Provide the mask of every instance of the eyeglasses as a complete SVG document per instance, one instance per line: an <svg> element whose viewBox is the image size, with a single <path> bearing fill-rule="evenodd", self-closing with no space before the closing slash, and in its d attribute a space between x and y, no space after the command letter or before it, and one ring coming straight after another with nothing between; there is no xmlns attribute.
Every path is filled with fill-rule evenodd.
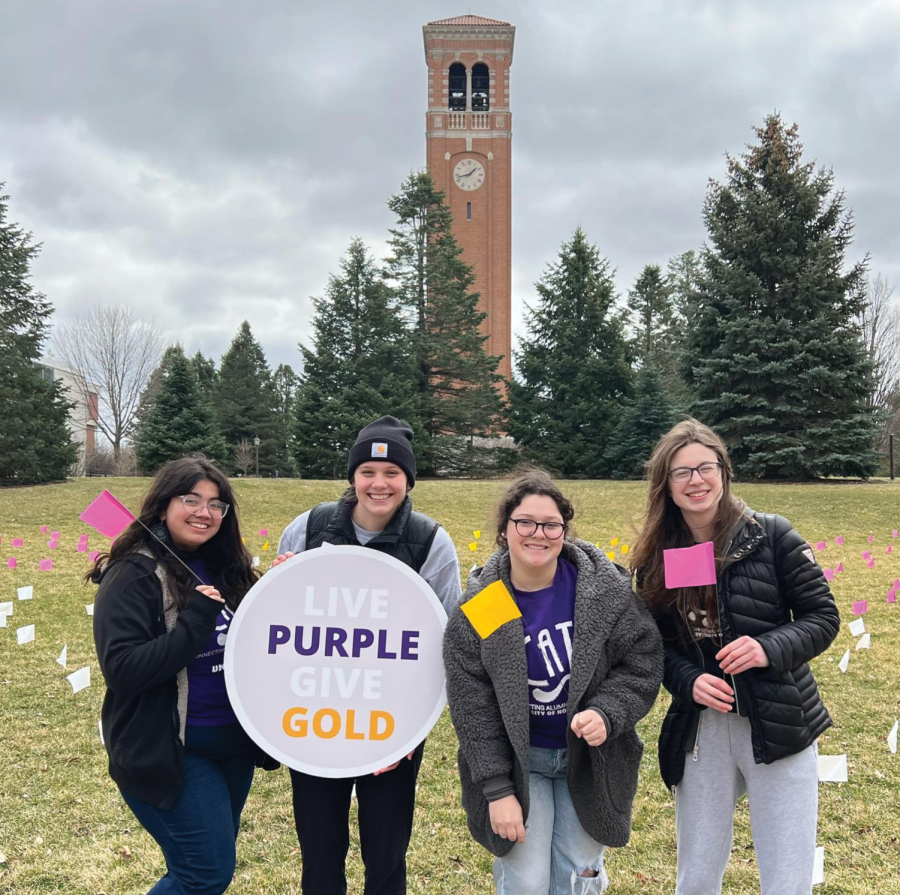
<svg viewBox="0 0 900 895"><path fill-rule="evenodd" d="M718 478L720 475L723 464L719 461L701 464L699 467L678 467L669 471L668 476L673 482L680 483L689 482L696 470L703 479Z"/></svg>
<svg viewBox="0 0 900 895"><path fill-rule="evenodd" d="M534 535L539 527L542 529L545 537L551 540L559 539L564 533L566 529L566 524L558 522L538 522L533 520L523 519L509 519L514 524L517 534L522 537L529 537Z"/></svg>
<svg viewBox="0 0 900 895"><path fill-rule="evenodd" d="M205 502L199 497L192 494L179 496L186 510L195 513L205 506L211 516L219 518L224 518L229 508L229 504L220 500L216 500Z"/></svg>

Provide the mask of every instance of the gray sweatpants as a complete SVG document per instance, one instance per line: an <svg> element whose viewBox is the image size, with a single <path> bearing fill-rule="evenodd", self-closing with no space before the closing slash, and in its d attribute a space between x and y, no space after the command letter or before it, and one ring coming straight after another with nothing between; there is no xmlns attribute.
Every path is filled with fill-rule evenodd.
<svg viewBox="0 0 900 895"><path fill-rule="evenodd" d="M818 787L817 748L815 744L799 753L767 765L754 763L749 720L733 713L723 714L710 709L702 711L695 762L691 753L686 754L684 778L676 788L676 821L678 846L676 895L719 895L732 844L734 809L739 798L748 793L752 834L760 876L762 895L810 895L816 839Z"/></svg>

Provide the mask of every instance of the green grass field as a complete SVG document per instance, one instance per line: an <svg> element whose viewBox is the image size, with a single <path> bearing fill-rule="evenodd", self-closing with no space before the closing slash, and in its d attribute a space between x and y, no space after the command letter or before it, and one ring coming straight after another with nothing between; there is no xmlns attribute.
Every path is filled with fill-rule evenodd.
<svg viewBox="0 0 900 895"><path fill-rule="evenodd" d="M0 856L0 891L26 895L127 895L146 892L164 870L160 851L131 815L108 776L97 727L104 688L85 605L93 602L93 588L80 584L89 559L74 550L80 534L88 530L76 516L104 486L135 509L148 482L140 479L81 479L61 485L0 491L0 602L14 600L14 614L0 633ZM846 569L833 583L844 625L833 647L813 667L836 725L819 740L822 754L848 753L850 782L820 785L819 844L826 847L826 884L815 890L823 895L900 892L900 755L891 755L885 739L900 711L896 678L900 660L900 605L886 605L885 594L900 570L900 549L887 556L893 528L900 528L900 486L887 483L737 486L736 492L755 508L785 514L808 540L828 542L820 564ZM429 739L420 780L416 823L409 855L409 890L416 893L491 893L490 858L468 835L458 797L455 737L446 712ZM657 775L655 741L668 698L663 695L640 729L647 746L629 847L607 852L612 893L673 892L675 848L673 801ZM288 774L258 772L244 815L233 893L299 893L300 856L293 830ZM491 554L493 502L503 486L496 482L422 482L414 489L415 507L441 521L456 541L464 574ZM284 526L299 512L341 493L342 482L237 480L246 543L266 566ZM565 489L576 499L578 535L605 545L618 536L617 557L633 537L645 493L640 483L572 482ZM727 893L759 892L745 801L738 808L733 855L724 886ZM847 628L853 600L869 599L866 627L872 634L872 649L853 653L847 675L840 672L837 662L854 641ZM92 686L74 695L64 675L87 664L92 670ZM354 839L348 863L351 893L362 891L362 869ZM35 623L36 642L17 646L16 628ZM62 532L59 550L48 550L40 525ZM16 587L34 584L34 600L16 601ZM261 553L260 527L270 530L270 550ZM68 643L68 671L53 661ZM876 568L866 568L860 554L872 549ZM39 559L53 558L54 570L38 572ZM109 543L91 530L91 548ZM6 558L18 558L18 568L8 572ZM21 549L10 546L13 536L26 539ZM477 528L483 530L475 551L470 549ZM845 545L836 547L835 535L844 535Z"/></svg>

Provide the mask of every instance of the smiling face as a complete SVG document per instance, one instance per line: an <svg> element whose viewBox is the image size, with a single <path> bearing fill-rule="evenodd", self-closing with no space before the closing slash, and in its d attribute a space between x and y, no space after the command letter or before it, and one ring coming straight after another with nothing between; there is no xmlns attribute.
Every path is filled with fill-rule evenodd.
<svg viewBox="0 0 900 895"><path fill-rule="evenodd" d="M681 510L685 520L689 526L703 526L712 522L715 518L723 492L723 482L721 469L719 475L702 478L697 470L693 472L689 481L680 483L669 480L668 489L673 501ZM697 443L692 443L681 448L672 457L669 463L669 471L681 467L698 467L706 463L715 463L722 460L713 449Z"/></svg>
<svg viewBox="0 0 900 895"><path fill-rule="evenodd" d="M371 531L383 531L406 497L407 493L407 476L400 467L392 463L380 461L362 463L354 472L352 485L358 502L353 514L354 521L362 528Z"/></svg>
<svg viewBox="0 0 900 895"><path fill-rule="evenodd" d="M222 523L222 519L212 515L207 507L208 502L220 498L218 485L207 479L202 479L195 484L189 493L197 496L202 502L201 507L191 510L185 507L180 496L172 497L161 518L165 521L175 547L185 551L193 551L211 539L218 531Z"/></svg>
<svg viewBox="0 0 900 895"><path fill-rule="evenodd" d="M506 542L509 550L513 578L533 578L543 570L549 575L554 571L564 542L564 537L553 540L546 537L543 528L538 527L534 534L526 537L519 534L512 519L564 523L563 517L554 499L546 495L533 494L525 497L511 513L505 529Z"/></svg>

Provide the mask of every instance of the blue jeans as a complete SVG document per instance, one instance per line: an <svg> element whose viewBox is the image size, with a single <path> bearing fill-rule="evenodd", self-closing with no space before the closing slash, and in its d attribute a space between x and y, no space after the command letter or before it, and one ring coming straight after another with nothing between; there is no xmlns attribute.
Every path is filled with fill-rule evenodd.
<svg viewBox="0 0 900 895"><path fill-rule="evenodd" d="M598 895L606 889L608 882L603 866L604 846L590 837L579 822L570 796L567 782L568 754L566 749L546 749L532 746L529 751L529 774L530 808L525 841L516 843L507 856L495 860L493 867L495 887L499 895ZM582 876L585 871L597 876Z"/></svg>
<svg viewBox="0 0 900 895"><path fill-rule="evenodd" d="M124 799L142 825L158 843L165 858L168 872L150 890L150 895L222 895L231 883L236 863L235 841L239 828L240 816L252 782L256 755L255 747L239 724L214 727L187 727L183 785L172 809L162 810L122 793Z"/></svg>

